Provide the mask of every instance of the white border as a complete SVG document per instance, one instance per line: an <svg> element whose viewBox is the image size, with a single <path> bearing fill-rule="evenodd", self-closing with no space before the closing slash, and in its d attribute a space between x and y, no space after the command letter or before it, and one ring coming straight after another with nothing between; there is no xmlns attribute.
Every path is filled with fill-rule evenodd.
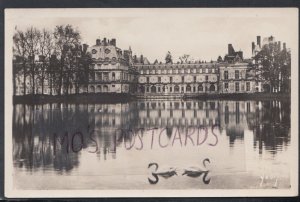
<svg viewBox="0 0 300 202"><path fill-rule="evenodd" d="M5 196L11 198L52 197L129 197L198 197L249 196L298 196L298 135L292 135L291 145L293 153L292 158L294 159L291 170L291 189L280 190L276 189L216 189L188 190L41 190L13 190L12 181L13 176L12 141L12 77L12 38L14 30L14 24L8 22L14 18L22 17L21 12L26 10L30 12L31 9L5 9L5 77L5 105L4 109L5 113L5 177ZM298 8L292 8L224 8L220 10L230 13L234 12L236 17L244 16L243 10L248 9L258 10L271 9L275 9L280 17L282 9L289 9L295 21L295 30L286 30L294 33L293 44L289 44L292 50L292 71L291 120L291 134L298 134L298 82L298 46L299 42L298 35ZM51 12L52 16L61 17L99 17L99 13L108 17L113 17L120 16L120 12L130 17L135 16L146 16L151 12L155 12L159 13L163 11L169 11L172 9L101 9L101 12L90 12L98 9L33 9L32 16L37 15L45 15L46 12ZM211 16L225 17L218 13L217 8L207 9L212 11ZM176 12L188 12L189 9L176 9ZM200 11L204 9L199 7Z"/></svg>

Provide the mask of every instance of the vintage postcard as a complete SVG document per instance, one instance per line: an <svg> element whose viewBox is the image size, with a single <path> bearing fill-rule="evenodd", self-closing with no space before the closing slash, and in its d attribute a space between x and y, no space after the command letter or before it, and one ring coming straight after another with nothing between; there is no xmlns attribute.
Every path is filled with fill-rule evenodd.
<svg viewBox="0 0 300 202"><path fill-rule="evenodd" d="M96 9L5 9L5 196L10 197L141 197L260 196L298 196L298 26L298 8L174 8Z"/></svg>

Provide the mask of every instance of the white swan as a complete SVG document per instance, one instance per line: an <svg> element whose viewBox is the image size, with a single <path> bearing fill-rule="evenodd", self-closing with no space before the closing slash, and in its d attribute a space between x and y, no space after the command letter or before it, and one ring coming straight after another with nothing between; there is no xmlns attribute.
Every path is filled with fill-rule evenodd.
<svg viewBox="0 0 300 202"><path fill-rule="evenodd" d="M206 162L209 162L210 164L210 160L207 158L203 160L203 166L204 168L192 166L188 168L184 169L184 171L182 175L186 175L192 177L198 177L202 174L204 173L208 173L208 171L210 170L206 169Z"/></svg>

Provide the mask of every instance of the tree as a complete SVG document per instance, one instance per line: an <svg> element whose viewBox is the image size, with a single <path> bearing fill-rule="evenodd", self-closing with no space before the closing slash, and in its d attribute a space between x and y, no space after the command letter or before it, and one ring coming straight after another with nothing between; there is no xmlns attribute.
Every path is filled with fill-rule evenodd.
<svg viewBox="0 0 300 202"><path fill-rule="evenodd" d="M87 92L88 90L89 77L91 70L92 72L91 62L92 64L92 57L90 53L82 49L81 56L79 59L77 75L76 89L76 93L78 93L79 89L79 86L82 85L86 86L87 90L86 88Z"/></svg>
<svg viewBox="0 0 300 202"><path fill-rule="evenodd" d="M171 53L170 52L169 50L165 58L166 64L170 64L168 63L173 64L172 57Z"/></svg>
<svg viewBox="0 0 300 202"><path fill-rule="evenodd" d="M52 92L52 82L49 81L52 81L51 75L52 77L51 70L48 69L51 68L50 63L51 54L54 48L53 39L51 32L45 29L43 29L39 35L39 58L41 63L40 66L40 71L38 74L38 78L41 84L42 90L42 94L44 94L44 86L45 80L48 80L48 85L50 82L50 92ZM48 73L48 75L45 74Z"/></svg>
<svg viewBox="0 0 300 202"><path fill-rule="evenodd" d="M35 61L35 57L38 53L38 47L40 31L33 27L30 27L30 28L26 30L25 35L29 58L29 73L32 85L32 94L34 95L36 92L36 75L38 71L38 69L36 69Z"/></svg>
<svg viewBox="0 0 300 202"><path fill-rule="evenodd" d="M27 47L25 34L23 31L19 30L17 30L13 37L13 51L15 55L17 58L16 63L13 63L13 73L14 79L13 77L14 85L14 94L15 96L16 86L16 79L18 74L22 71L23 83L23 95L27 94L26 93L26 81L27 71L26 62L27 62L26 58L28 55L28 51ZM21 66L22 70L21 70L17 67L19 67L18 63L21 62Z"/></svg>
<svg viewBox="0 0 300 202"><path fill-rule="evenodd" d="M189 59L190 55L186 54L182 55L184 56L179 57L179 59L181 62L182 63L188 63L189 61Z"/></svg>
<svg viewBox="0 0 300 202"><path fill-rule="evenodd" d="M74 72L73 66L74 52L75 54L74 48L80 44L80 33L76 30L70 25L66 25L66 26L61 25L55 27L54 35L55 43L55 51L56 55L60 58L60 62L59 65L60 69L59 74L58 93L61 94L61 90L62 90L67 94L69 94L69 91L70 85L74 77L73 78Z"/></svg>
<svg viewBox="0 0 300 202"><path fill-rule="evenodd" d="M223 60L221 56L219 56L217 60L217 62L222 62Z"/></svg>
<svg viewBox="0 0 300 202"><path fill-rule="evenodd" d="M257 68L259 72L259 77L264 81L268 82L270 86L270 91L274 93L276 88L278 92L279 91L288 91L289 86L290 70L290 62L291 64L290 54L286 49L280 50L272 43L262 46L262 50L255 56L255 60L259 62L259 66Z"/></svg>

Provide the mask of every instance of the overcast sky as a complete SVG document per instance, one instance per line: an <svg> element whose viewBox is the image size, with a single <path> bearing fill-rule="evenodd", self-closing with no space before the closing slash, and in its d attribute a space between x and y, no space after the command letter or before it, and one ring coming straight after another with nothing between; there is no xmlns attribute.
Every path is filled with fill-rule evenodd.
<svg viewBox="0 0 300 202"><path fill-rule="evenodd" d="M31 25L40 28L54 29L55 25L66 24L70 24L77 28L80 32L82 37L82 42L94 46L96 38L101 37L112 38L116 38L118 47L124 50L131 46L133 53L138 55L142 54L152 62L156 59L163 62L167 51L170 51L175 61L183 54L189 54L192 58L210 61L211 59L216 60L219 55L224 56L227 52L227 44L231 43L236 50L242 50L246 58L251 57L251 42L256 40L256 35L261 35L263 38L272 35L278 40L286 42L288 47L294 41L298 41L293 30L297 30L297 9L205 9L200 9L89 9L55 9L57 10L43 9L11 10L6 13L11 21L19 29L25 29Z"/></svg>

